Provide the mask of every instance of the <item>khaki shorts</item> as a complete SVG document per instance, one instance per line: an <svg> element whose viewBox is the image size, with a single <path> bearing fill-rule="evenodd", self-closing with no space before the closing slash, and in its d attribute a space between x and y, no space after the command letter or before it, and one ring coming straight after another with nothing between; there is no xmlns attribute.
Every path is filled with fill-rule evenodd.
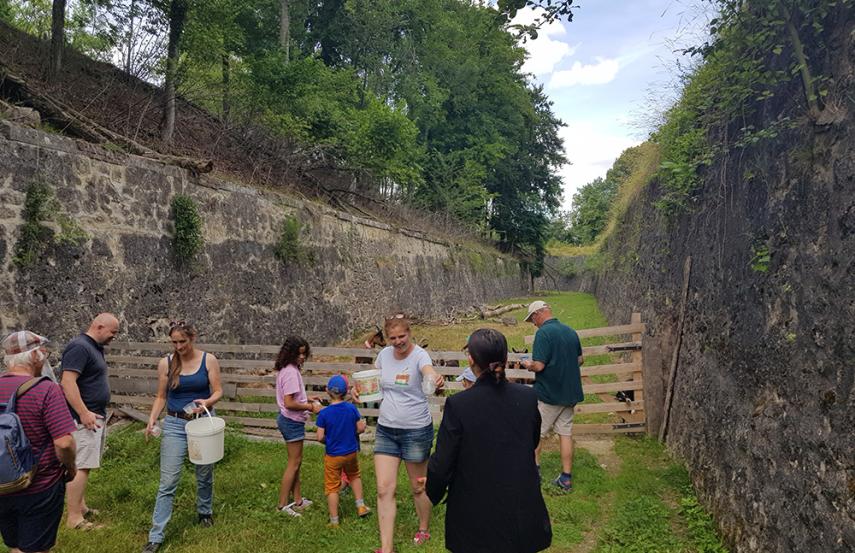
<svg viewBox="0 0 855 553"><path fill-rule="evenodd" d="M106 422L103 418L99 417L97 421L99 427L94 431L86 429L84 425L77 423L77 430L72 433L76 444L76 465L78 469L95 469L100 468L101 460L104 448L106 435Z"/></svg>
<svg viewBox="0 0 855 553"><path fill-rule="evenodd" d="M558 436L572 436L574 406L553 405L538 401L538 409L542 418L541 427L541 438L547 437L552 429Z"/></svg>
<svg viewBox="0 0 855 553"><path fill-rule="evenodd" d="M324 491L325 495L339 492L341 485L341 474L343 470L349 481L360 478L360 471L357 456L357 451L344 456L324 456Z"/></svg>

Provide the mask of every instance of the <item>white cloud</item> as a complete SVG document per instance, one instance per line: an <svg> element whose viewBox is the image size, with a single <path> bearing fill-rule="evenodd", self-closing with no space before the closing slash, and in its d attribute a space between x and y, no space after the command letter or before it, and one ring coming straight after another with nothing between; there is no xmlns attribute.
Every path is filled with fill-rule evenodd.
<svg viewBox="0 0 855 553"><path fill-rule="evenodd" d="M577 85L600 85L609 83L616 77L621 65L618 59L597 58L597 63L589 65L576 61L570 69L557 71L553 74L548 86L553 89L571 87Z"/></svg>
<svg viewBox="0 0 855 553"><path fill-rule="evenodd" d="M598 177L604 177L620 153L627 148L638 145L641 141L624 135L604 130L598 125L588 122L569 123L561 129L560 134L564 142L566 156L571 163L563 167L559 172L564 182L564 209L568 209L571 204L573 194L584 185Z"/></svg>
<svg viewBox="0 0 855 553"><path fill-rule="evenodd" d="M565 37L567 32L562 22L554 21L539 28L537 39L526 41L523 45L528 55L526 60L522 67L523 71L537 76L550 74L562 60L574 54L578 45L573 46L555 37ZM526 7L518 12L511 24L526 25L533 23L538 18L538 11Z"/></svg>

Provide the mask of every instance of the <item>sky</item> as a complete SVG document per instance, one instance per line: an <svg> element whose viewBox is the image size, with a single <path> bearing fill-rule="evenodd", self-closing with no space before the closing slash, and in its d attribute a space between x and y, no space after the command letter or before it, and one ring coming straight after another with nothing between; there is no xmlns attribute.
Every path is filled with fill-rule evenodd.
<svg viewBox="0 0 855 553"><path fill-rule="evenodd" d="M569 209L575 190L598 177L603 177L622 151L643 141L652 129L651 121L675 96L677 89L673 84L678 72L674 60L691 61L674 50L681 46L701 43L708 10L691 0L577 0L572 22L556 22L542 28L537 39L524 45L529 55L523 70L532 74L535 81L544 85L546 94L553 103L553 111L568 125L559 131L564 141L566 157L572 162L560 170L564 185L563 209ZM532 22L536 14L527 9L518 13L514 23Z"/></svg>

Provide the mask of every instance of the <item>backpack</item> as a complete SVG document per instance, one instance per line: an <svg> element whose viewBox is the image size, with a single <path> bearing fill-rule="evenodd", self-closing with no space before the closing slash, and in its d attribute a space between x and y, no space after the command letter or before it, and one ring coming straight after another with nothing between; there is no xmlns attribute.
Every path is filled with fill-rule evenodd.
<svg viewBox="0 0 855 553"><path fill-rule="evenodd" d="M18 492L23 490L30 486L35 477L38 466L38 458L34 454L29 441L25 434L21 421L15 411L17 399L40 382L50 378L42 376L33 378L22 384L13 392L0 416L0 496Z"/></svg>

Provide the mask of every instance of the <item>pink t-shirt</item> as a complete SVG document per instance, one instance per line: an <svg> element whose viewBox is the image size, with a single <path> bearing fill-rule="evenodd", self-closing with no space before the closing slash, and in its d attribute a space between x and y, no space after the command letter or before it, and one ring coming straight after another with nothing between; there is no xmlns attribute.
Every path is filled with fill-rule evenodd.
<svg viewBox="0 0 855 553"><path fill-rule="evenodd" d="M297 366L292 363L279 370L276 381L276 397L280 412L286 418L299 422L305 422L308 418L308 411L300 410L290 410L285 407L284 397L288 395L294 395L294 399L298 402L302 403L306 403L308 399L301 373Z"/></svg>

